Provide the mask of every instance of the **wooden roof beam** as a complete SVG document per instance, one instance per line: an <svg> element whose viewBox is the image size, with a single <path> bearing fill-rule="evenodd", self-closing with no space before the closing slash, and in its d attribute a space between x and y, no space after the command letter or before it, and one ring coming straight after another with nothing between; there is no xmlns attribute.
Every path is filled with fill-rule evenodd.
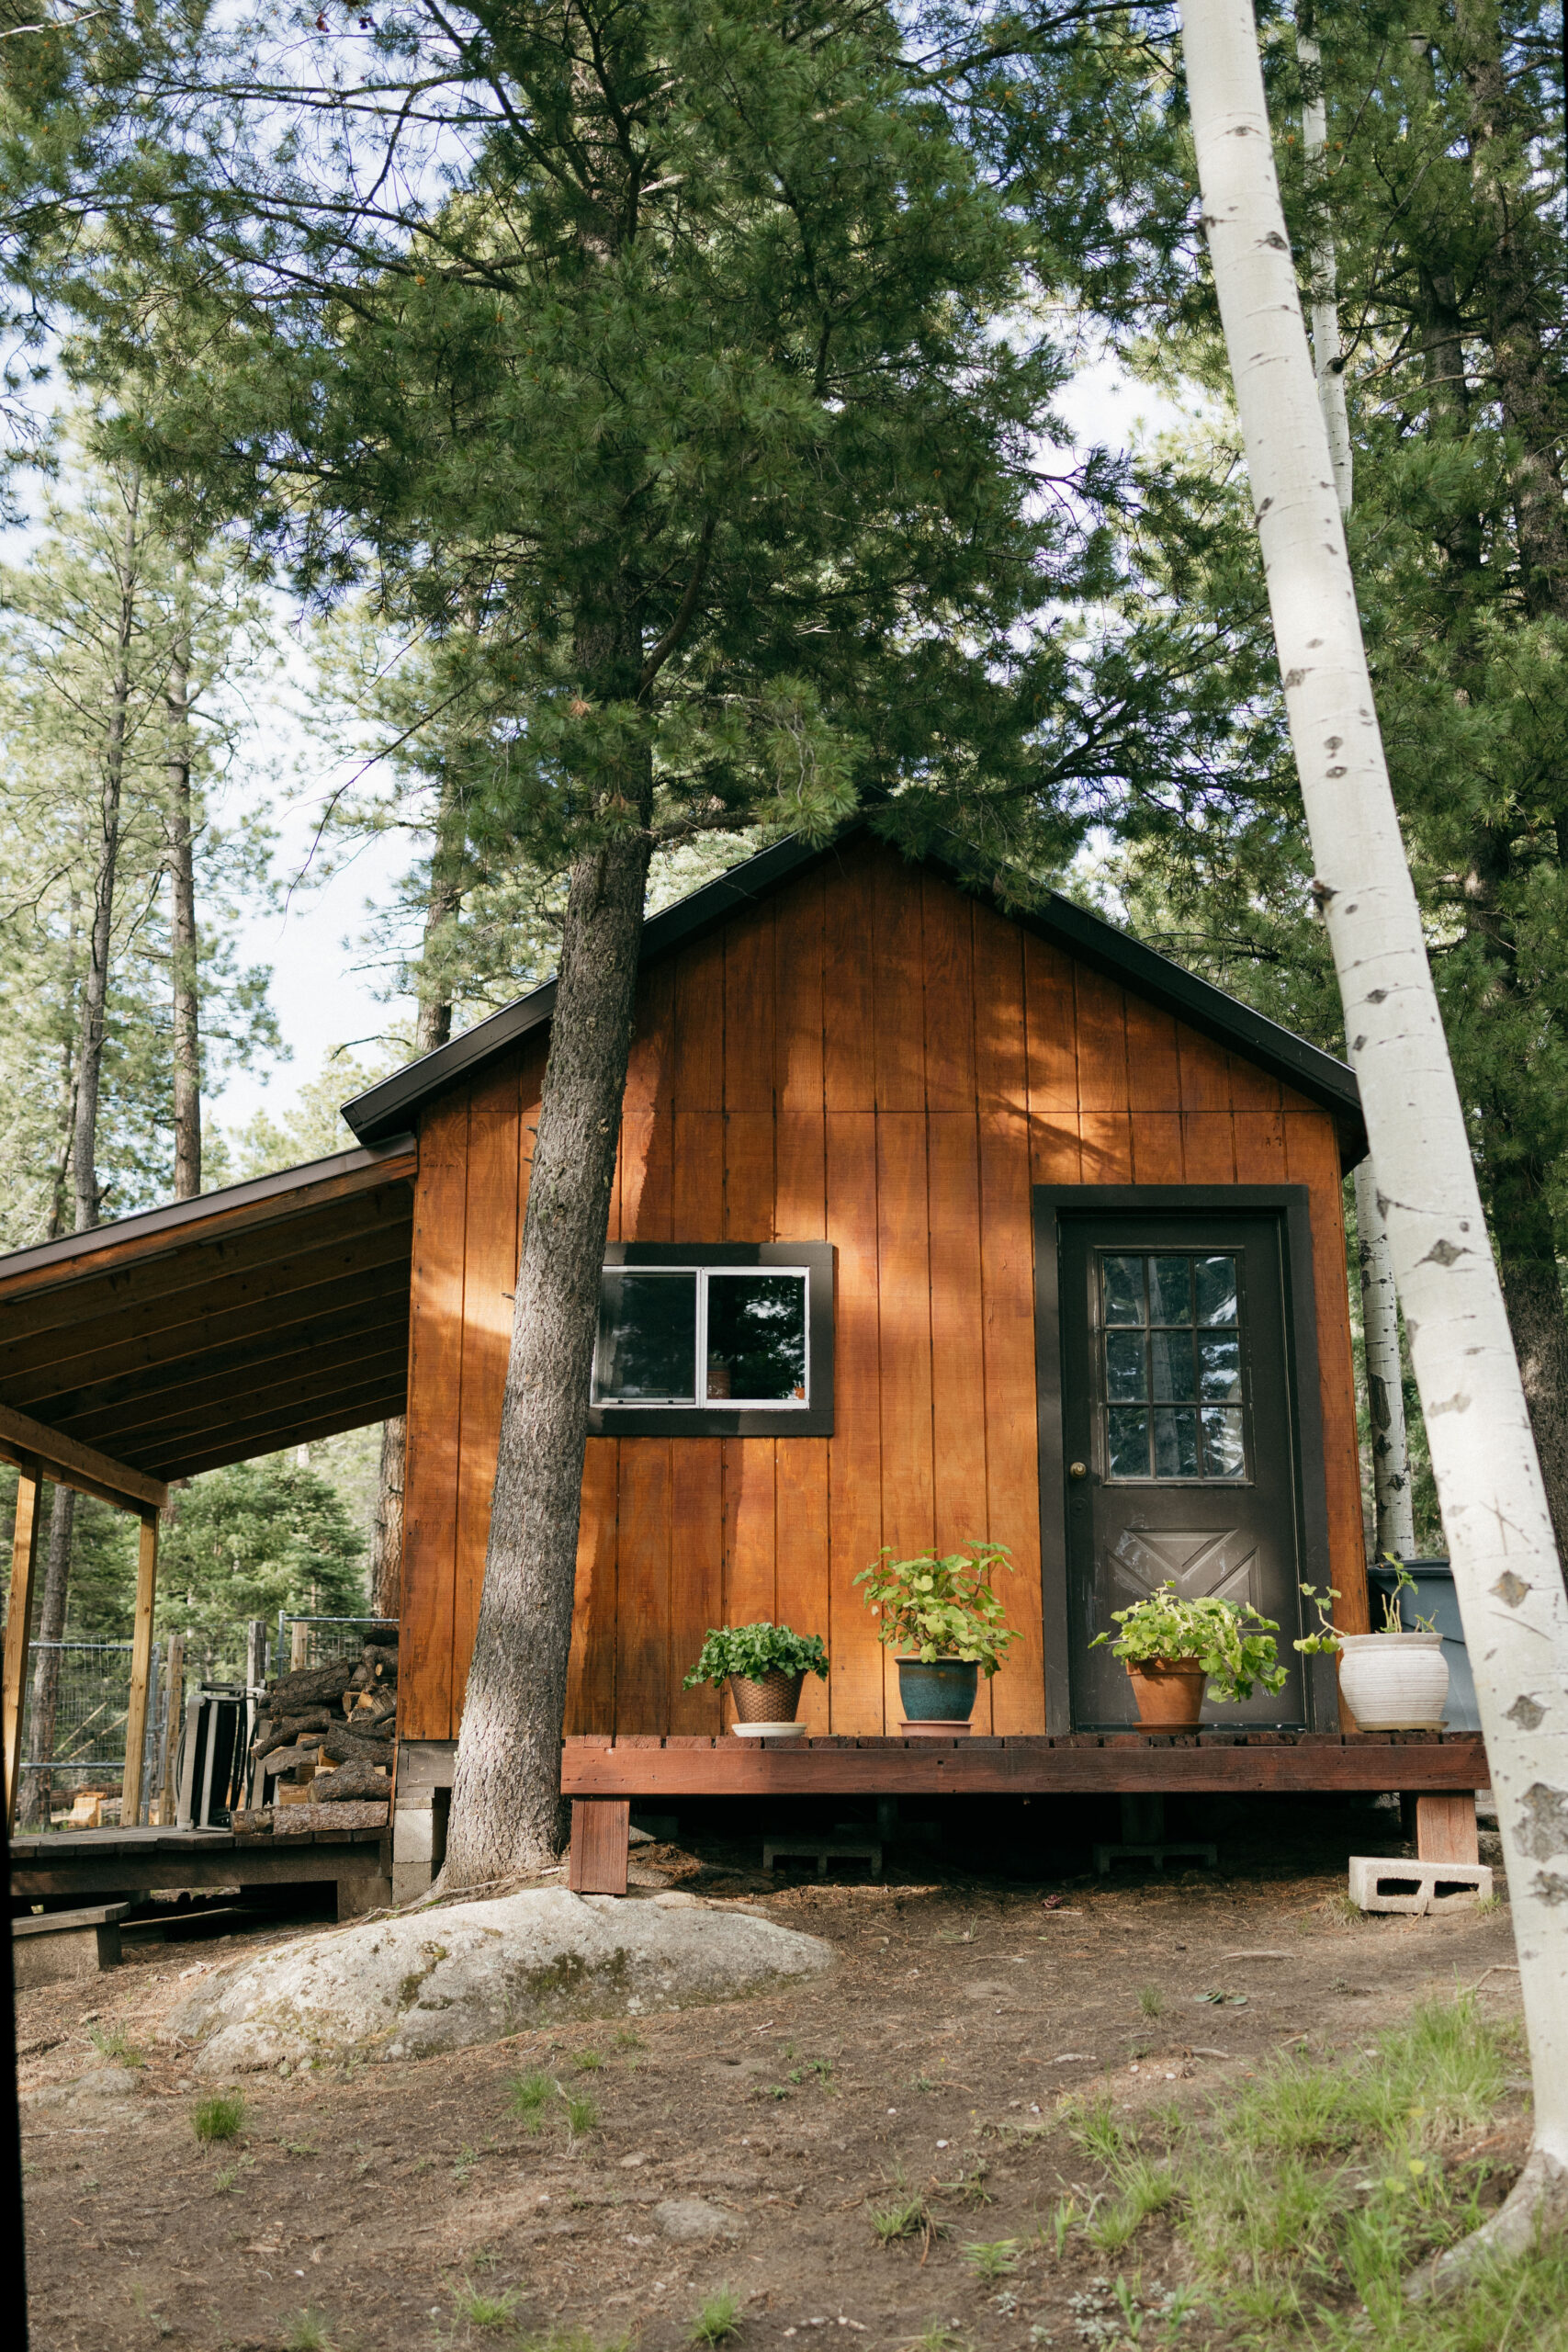
<svg viewBox="0 0 1568 2352"><path fill-rule="evenodd" d="M28 1471L35 1461L51 1480L142 1515L167 1505L168 1484L122 1463L6 1405L0 1403L0 1455Z"/></svg>

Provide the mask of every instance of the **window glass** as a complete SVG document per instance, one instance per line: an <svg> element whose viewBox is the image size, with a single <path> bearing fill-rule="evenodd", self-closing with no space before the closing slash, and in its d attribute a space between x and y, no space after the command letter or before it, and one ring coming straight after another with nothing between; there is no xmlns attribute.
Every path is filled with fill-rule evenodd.
<svg viewBox="0 0 1568 2352"><path fill-rule="evenodd" d="M611 1269L603 1272L595 1385L598 1397L604 1401L695 1403L697 1279L695 1272Z"/></svg>
<svg viewBox="0 0 1568 2352"><path fill-rule="evenodd" d="M715 1271L707 1276L706 1401L805 1402L807 1394L807 1280L802 1274Z"/></svg>
<svg viewBox="0 0 1568 2352"><path fill-rule="evenodd" d="M1108 1474L1113 1479L1235 1480L1247 1476L1241 1338L1235 1257L1168 1252L1106 1255L1100 1259L1102 1365Z"/></svg>

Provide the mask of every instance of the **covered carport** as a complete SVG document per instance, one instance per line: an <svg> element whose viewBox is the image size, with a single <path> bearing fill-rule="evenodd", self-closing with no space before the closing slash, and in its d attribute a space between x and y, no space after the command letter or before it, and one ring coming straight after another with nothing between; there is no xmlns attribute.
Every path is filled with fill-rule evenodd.
<svg viewBox="0 0 1568 2352"><path fill-rule="evenodd" d="M136 1821L156 1590L158 1516L175 1480L400 1415L406 1405L415 1138L401 1136L0 1258L0 1455L20 1472L4 1656L4 1762L7 1822L14 1817L43 1481L71 1487L137 1514L141 1527L122 1813Z"/></svg>

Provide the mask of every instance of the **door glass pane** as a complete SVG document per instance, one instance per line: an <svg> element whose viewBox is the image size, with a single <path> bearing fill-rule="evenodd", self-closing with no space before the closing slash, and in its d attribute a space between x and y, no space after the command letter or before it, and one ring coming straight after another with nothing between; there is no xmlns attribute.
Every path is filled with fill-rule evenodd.
<svg viewBox="0 0 1568 2352"><path fill-rule="evenodd" d="M1224 1333L1201 1333L1198 1339L1201 1392L1204 1401L1240 1402L1240 1352L1239 1333L1234 1329Z"/></svg>
<svg viewBox="0 0 1568 2352"><path fill-rule="evenodd" d="M1154 1385L1153 1395L1156 1400L1184 1401L1195 1398L1198 1393L1194 1381L1192 1333L1189 1330L1156 1331L1151 1338Z"/></svg>
<svg viewBox="0 0 1568 2352"><path fill-rule="evenodd" d="M595 1366L595 1396L600 1401L695 1403L696 1278L694 1272L637 1272L606 1269L602 1277L600 1318Z"/></svg>
<svg viewBox="0 0 1568 2352"><path fill-rule="evenodd" d="M1235 1261L1232 1256L1201 1257L1196 1261L1197 1321L1203 1325L1235 1325L1238 1319Z"/></svg>
<svg viewBox="0 0 1568 2352"><path fill-rule="evenodd" d="M1245 1475L1245 1457L1242 1412L1237 1408L1201 1408L1206 1476L1212 1478L1236 1479Z"/></svg>
<svg viewBox="0 0 1568 2352"><path fill-rule="evenodd" d="M1188 1256L1159 1256L1148 1259L1150 1314L1151 1323L1190 1325L1192 1320L1191 1292L1191 1261Z"/></svg>
<svg viewBox="0 0 1568 2352"><path fill-rule="evenodd" d="M1107 1257L1103 1261L1104 1302L1104 1320L1109 1325L1142 1324L1145 1320L1144 1301L1144 1261L1141 1256Z"/></svg>
<svg viewBox="0 0 1568 2352"><path fill-rule="evenodd" d="M1146 1408L1111 1407L1108 1411L1110 1475L1113 1477L1147 1477L1149 1474L1149 1417Z"/></svg>
<svg viewBox="0 0 1568 2352"><path fill-rule="evenodd" d="M1247 1477L1237 1257L1234 1254L1170 1251L1108 1254L1100 1260L1101 1307L1100 1371L1105 1414L1107 1474L1111 1479L1235 1480Z"/></svg>
<svg viewBox="0 0 1568 2352"><path fill-rule="evenodd" d="M1199 1476L1199 1449L1196 1408L1157 1408L1154 1416L1155 1473L1156 1477L1190 1478Z"/></svg>
<svg viewBox="0 0 1568 2352"><path fill-rule="evenodd" d="M1114 1330L1107 1333L1105 1341L1107 1394L1111 1401L1138 1401L1146 1398L1148 1393L1145 1370L1145 1340L1143 1331Z"/></svg>
<svg viewBox="0 0 1568 2352"><path fill-rule="evenodd" d="M714 1272L707 1277L707 1339L706 1393L709 1402L729 1400L761 1403L807 1401L807 1279L802 1273Z"/></svg>

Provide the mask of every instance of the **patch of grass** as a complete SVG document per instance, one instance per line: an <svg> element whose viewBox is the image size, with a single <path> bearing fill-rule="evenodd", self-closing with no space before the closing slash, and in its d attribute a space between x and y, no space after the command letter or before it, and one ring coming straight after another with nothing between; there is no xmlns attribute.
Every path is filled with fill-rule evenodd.
<svg viewBox="0 0 1568 2352"><path fill-rule="evenodd" d="M585 2093L571 2094L562 2091L569 2133L573 2142L596 2130L600 2120L599 2108L592 2097Z"/></svg>
<svg viewBox="0 0 1568 2352"><path fill-rule="evenodd" d="M620 2029L615 2036L615 2047L619 2050L638 2051L646 2047L644 2041L631 2029Z"/></svg>
<svg viewBox="0 0 1568 2352"><path fill-rule="evenodd" d="M508 2110L513 2118L523 2122L526 2129L536 2132L540 2129L547 2105L555 2088L553 2079L545 2072L536 2071L513 2077L508 2087Z"/></svg>
<svg viewBox="0 0 1568 2352"><path fill-rule="evenodd" d="M1168 2166L1155 2163L1138 2152L1121 2157L1112 2173L1118 2193L1085 2222L1086 2234L1101 2254L1114 2254L1129 2244L1147 2217L1173 2204L1179 2193Z"/></svg>
<svg viewBox="0 0 1568 2352"><path fill-rule="evenodd" d="M498 2292L481 2290L469 2278L451 2289L454 2310L458 2318L473 2327L491 2329L511 2325L519 2297L519 2290L508 2288Z"/></svg>
<svg viewBox="0 0 1568 2352"><path fill-rule="evenodd" d="M1043 2246L1048 2241L1055 2257L1059 2262L1063 2256L1067 2238L1075 2223L1080 2218L1076 2199L1070 2196L1058 2199L1048 2224L1042 2224L1037 2233L1037 2240Z"/></svg>
<svg viewBox="0 0 1568 2352"><path fill-rule="evenodd" d="M955 2352L963 2341L954 2324L939 2320L931 2320L925 2328L907 2341L903 2352Z"/></svg>
<svg viewBox="0 0 1568 2352"><path fill-rule="evenodd" d="M696 2346L720 2345L739 2335L743 2321L739 2298L728 2287L720 2287L704 2300L688 2330L686 2342Z"/></svg>
<svg viewBox="0 0 1568 2352"><path fill-rule="evenodd" d="M1064 2112L1063 2120L1071 2141L1082 2152L1110 2170L1124 2154L1126 2140L1121 2126L1116 2122L1110 2100L1105 2097L1076 2104Z"/></svg>
<svg viewBox="0 0 1568 2352"><path fill-rule="evenodd" d="M222 2167L216 2175L212 2183L214 2194L226 2195L234 2193L243 2171L254 2167L254 2159L247 2154L239 2158L232 2164Z"/></svg>
<svg viewBox="0 0 1568 2352"><path fill-rule="evenodd" d="M1158 1985L1149 1984L1141 1988L1138 1995L1138 2003L1142 2014L1150 2018L1157 2018L1165 2013L1166 2004L1164 1994Z"/></svg>
<svg viewBox="0 0 1568 2352"><path fill-rule="evenodd" d="M1010 2238L992 2242L971 2242L963 2246L964 2258L977 2278L983 2281L997 2281L1015 2271L1018 2266L1019 2240Z"/></svg>
<svg viewBox="0 0 1568 2352"><path fill-rule="evenodd" d="M479 2152L470 2144L465 2143L459 2150L452 2164L451 2177L459 2187L466 2185L469 2175L479 2159Z"/></svg>
<svg viewBox="0 0 1568 2352"><path fill-rule="evenodd" d="M284 2352L333 2352L330 2324L324 2312L314 2309L306 2309L299 2313L283 2339Z"/></svg>
<svg viewBox="0 0 1568 2352"><path fill-rule="evenodd" d="M95 2027L90 2030L89 2039L103 2057L131 2067L143 2067L146 2064L145 2052L130 2037L123 2028L102 2029Z"/></svg>
<svg viewBox="0 0 1568 2352"><path fill-rule="evenodd" d="M575 2070L581 2073L590 2073L601 2070L606 2063L604 2054L595 2049L590 2048L575 2052L572 2063Z"/></svg>
<svg viewBox="0 0 1568 2352"><path fill-rule="evenodd" d="M923 2198L916 2197L908 2201L873 2210L870 2216L873 2229L879 2243L886 2245L926 2234L931 2228L929 2212Z"/></svg>
<svg viewBox="0 0 1568 2352"><path fill-rule="evenodd" d="M320 2149L316 2144L304 2142L279 2141L278 2144L284 2152L295 2157L310 2157L320 2154Z"/></svg>
<svg viewBox="0 0 1568 2352"><path fill-rule="evenodd" d="M192 2111L192 2128L199 2143L209 2143L227 2142L236 2137L242 2126L245 2110L245 2100L242 2093L215 2094L198 2102Z"/></svg>

